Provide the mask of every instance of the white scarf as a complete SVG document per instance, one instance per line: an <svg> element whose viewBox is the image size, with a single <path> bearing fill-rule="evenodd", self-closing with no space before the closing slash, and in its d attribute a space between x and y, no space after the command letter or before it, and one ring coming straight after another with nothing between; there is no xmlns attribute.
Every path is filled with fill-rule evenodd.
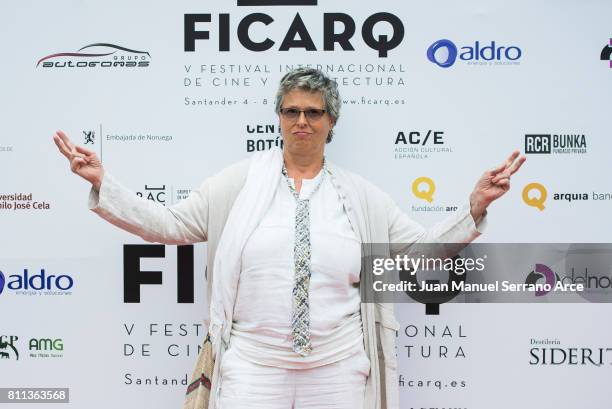
<svg viewBox="0 0 612 409"><path fill-rule="evenodd" d="M213 266L214 276L212 286L210 320L209 330L215 354L219 351L221 340L227 347L233 320L233 313L241 267L242 252L248 239L260 222L270 206L279 182L283 161L283 151L274 146L271 150L255 153L251 160L245 184L238 195L229 214L217 249Z"/></svg>

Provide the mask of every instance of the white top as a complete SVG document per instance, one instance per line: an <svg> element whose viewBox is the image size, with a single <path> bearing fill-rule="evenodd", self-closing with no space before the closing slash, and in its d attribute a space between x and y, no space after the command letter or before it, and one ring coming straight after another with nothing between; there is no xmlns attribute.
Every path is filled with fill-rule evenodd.
<svg viewBox="0 0 612 409"><path fill-rule="evenodd" d="M337 192L329 179L329 175L325 175L322 185L310 198L311 278L309 290L312 353L303 358L292 350L291 322L295 268L294 257L296 200L291 193L284 177L281 177L271 205L264 217L247 241L242 254L242 270L240 274L231 335L231 345L242 358L260 364L286 368L309 368L328 364L347 357L363 349L363 335L361 323L359 286L361 263L361 244L349 221ZM299 198L308 198L322 176L321 172L313 179L303 179Z"/></svg>
<svg viewBox="0 0 612 409"><path fill-rule="evenodd" d="M228 228L232 209L241 204L238 198L243 189L260 189L260 197L251 197L253 213L242 207L238 208L247 216L255 213L261 219L258 206L264 207L260 214L264 215L269 203L277 189L278 179L273 184L264 184L271 179L267 169L260 169L260 163L269 163L272 172L280 177L278 170L282 164L282 155L274 156L277 147L267 151L256 152L251 159L246 159L207 179L185 199L172 206L167 206L139 197L119 183L106 170L99 193L92 187L89 194L89 208L106 221L149 242L184 245L204 241L208 241L207 276L207 306L212 307L213 282L218 283L225 271L215 268L216 262L226 256L228 251L218 251L222 236L241 239ZM338 192L351 223L367 250L373 249L367 243L390 243L386 257L394 257L406 249L405 243L469 243L479 236L485 227L488 215L475 225L468 202L434 226L426 229L401 210L391 197L363 178L328 161L332 183ZM372 365L366 385L364 408L380 407L385 401L387 409L399 409L399 397L397 377L396 332L400 327L394 315L393 304L377 303L361 303L361 314L366 351ZM219 369L221 365L216 365L212 377L209 407L215 407L220 385ZM222 294L224 304L236 305L235 290ZM205 358L199 356L192 381L199 380ZM221 363L225 347L224 342L217 342L216 360ZM363 263L365 277L372 274L372 263ZM198 395L196 389L187 398L188 404ZM232 278L229 284L236 288L239 280ZM249 183L245 183L249 174L253 175ZM404 243L397 247L394 243Z"/></svg>

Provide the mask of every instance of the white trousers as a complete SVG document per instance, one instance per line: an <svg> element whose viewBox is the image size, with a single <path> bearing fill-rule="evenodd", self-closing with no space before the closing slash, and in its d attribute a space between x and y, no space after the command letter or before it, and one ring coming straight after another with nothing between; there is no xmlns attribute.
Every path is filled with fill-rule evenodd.
<svg viewBox="0 0 612 409"><path fill-rule="evenodd" d="M365 386L370 369L370 362L364 351L331 364L309 369L287 369L261 365L241 359L231 347L223 354L220 370L220 393L217 409L363 409Z"/></svg>

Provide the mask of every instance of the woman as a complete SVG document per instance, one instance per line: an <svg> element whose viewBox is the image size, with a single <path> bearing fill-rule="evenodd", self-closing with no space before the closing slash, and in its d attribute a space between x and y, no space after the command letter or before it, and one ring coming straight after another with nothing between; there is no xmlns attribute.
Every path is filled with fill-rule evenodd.
<svg viewBox="0 0 612 409"><path fill-rule="evenodd" d="M92 183L90 208L108 221L149 241L171 244L185 244L208 240L208 296L210 311L210 331L215 359L209 408L291 408L378 409L399 407L396 371L395 332L399 327L390 304L360 302L360 287L369 273L366 265L360 276L362 251L368 253L367 243L470 242L480 234L476 227L484 218L488 205L508 191L511 177L526 159L515 152L500 166L483 174L470 196L469 204L441 223L427 231L400 211L388 196L360 177L336 166L324 158L325 145L331 141L341 103L336 83L317 69L299 68L286 74L281 80L276 100L276 111L280 119L284 148L258 153L208 179L185 200L169 208L140 198L120 185L104 170L95 153L75 145L60 130L53 138L60 151L69 159L72 171Z"/></svg>

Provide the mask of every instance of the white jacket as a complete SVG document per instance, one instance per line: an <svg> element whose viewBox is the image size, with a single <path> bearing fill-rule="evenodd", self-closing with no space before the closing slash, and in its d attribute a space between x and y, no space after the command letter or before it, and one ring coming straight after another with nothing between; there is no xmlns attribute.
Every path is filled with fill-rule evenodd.
<svg viewBox="0 0 612 409"><path fill-rule="evenodd" d="M175 205L168 207L139 197L133 192L123 187L106 171L99 193L92 189L89 198L89 208L109 222L150 242L169 244L188 244L206 241L208 248L207 271L207 299L210 307L211 292L214 275L213 268L216 250L227 219L235 199L245 183L250 160L246 159L225 169L216 175L208 178L185 199ZM389 196L363 178L328 162L331 181L337 190L352 226L356 228L362 243L469 243L481 234L476 227L467 204L446 219L427 230L403 213ZM394 315L392 303L361 303L361 312L365 349L371 364L371 371L367 381L364 409L399 409L399 399L395 342L399 324ZM210 408L214 408L220 356L218 356L212 380ZM372 273L371 266L363 266L361 285L371 281ZM393 256L395 248L391 244L387 256ZM483 219L478 226L483 227ZM364 249L367 254L367 244Z"/></svg>

